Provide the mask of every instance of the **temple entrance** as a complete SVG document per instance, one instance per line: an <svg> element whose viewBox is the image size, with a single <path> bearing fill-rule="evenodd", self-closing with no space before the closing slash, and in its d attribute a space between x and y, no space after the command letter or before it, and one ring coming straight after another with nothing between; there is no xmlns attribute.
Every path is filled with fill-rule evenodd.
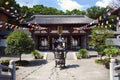
<svg viewBox="0 0 120 80"><path fill-rule="evenodd" d="M48 42L49 44L48 39L47 37L39 37L38 40L38 44L39 48L38 46L39 50L48 50L49 49L48 46Z"/></svg>
<svg viewBox="0 0 120 80"><path fill-rule="evenodd" d="M79 37L71 37L71 46L73 50L77 50L80 49L81 38Z"/></svg>
<svg viewBox="0 0 120 80"><path fill-rule="evenodd" d="M53 37L51 38L52 40L51 41L52 45L51 43L52 47L52 50L54 50L56 46L56 44L54 44L57 40L59 37ZM68 38L66 37L61 37L63 41L64 40L66 42L63 42L63 46L65 49L69 49L68 48L67 42L68 44Z"/></svg>
<svg viewBox="0 0 120 80"><path fill-rule="evenodd" d="M86 37L84 36L61 36L61 38L66 42L63 43L63 47L67 50L78 50L82 48L86 48ZM54 44L57 40L59 37L60 36L48 36L50 37L46 36L38 36L38 49L41 50L54 50L56 46L56 44Z"/></svg>

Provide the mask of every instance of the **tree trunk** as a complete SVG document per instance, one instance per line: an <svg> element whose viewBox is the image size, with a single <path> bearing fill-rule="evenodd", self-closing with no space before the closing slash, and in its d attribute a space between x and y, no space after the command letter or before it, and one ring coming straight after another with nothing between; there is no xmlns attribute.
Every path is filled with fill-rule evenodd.
<svg viewBox="0 0 120 80"><path fill-rule="evenodd" d="M21 61L21 55L20 53L19 57L20 63Z"/></svg>

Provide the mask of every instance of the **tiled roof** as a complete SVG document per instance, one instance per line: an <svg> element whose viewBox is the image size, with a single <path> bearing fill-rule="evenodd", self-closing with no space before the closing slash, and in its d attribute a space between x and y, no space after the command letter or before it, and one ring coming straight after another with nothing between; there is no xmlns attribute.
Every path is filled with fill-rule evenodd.
<svg viewBox="0 0 120 80"><path fill-rule="evenodd" d="M120 15L120 8L118 8L114 10L111 12L113 15Z"/></svg>
<svg viewBox="0 0 120 80"><path fill-rule="evenodd" d="M28 23L35 24L87 24L93 21L93 19L86 17L88 16L82 15L35 15L30 19L26 20L25 23L22 24Z"/></svg>

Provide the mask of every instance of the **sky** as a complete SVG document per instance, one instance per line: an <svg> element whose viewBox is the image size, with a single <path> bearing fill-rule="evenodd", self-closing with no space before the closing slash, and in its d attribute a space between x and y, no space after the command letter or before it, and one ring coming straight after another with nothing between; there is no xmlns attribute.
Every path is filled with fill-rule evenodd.
<svg viewBox="0 0 120 80"><path fill-rule="evenodd" d="M65 10L70 10L70 11L74 9L85 10L88 8L93 7L91 6L96 6L105 7L109 4L111 0L16 0L19 5L20 3L20 7L21 6L25 5L23 6L33 7L35 5L41 4L48 7L52 7L56 8L60 10L67 11Z"/></svg>

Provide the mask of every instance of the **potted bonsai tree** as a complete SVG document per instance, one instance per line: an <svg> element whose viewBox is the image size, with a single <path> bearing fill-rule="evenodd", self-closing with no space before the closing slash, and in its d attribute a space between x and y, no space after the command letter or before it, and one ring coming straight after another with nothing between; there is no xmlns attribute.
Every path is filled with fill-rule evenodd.
<svg viewBox="0 0 120 80"><path fill-rule="evenodd" d="M103 52L108 56L108 57L104 59L104 64L107 69L109 69L109 66L110 60L112 56L117 54L119 51L119 49L115 47L111 47L109 48L105 48Z"/></svg>

